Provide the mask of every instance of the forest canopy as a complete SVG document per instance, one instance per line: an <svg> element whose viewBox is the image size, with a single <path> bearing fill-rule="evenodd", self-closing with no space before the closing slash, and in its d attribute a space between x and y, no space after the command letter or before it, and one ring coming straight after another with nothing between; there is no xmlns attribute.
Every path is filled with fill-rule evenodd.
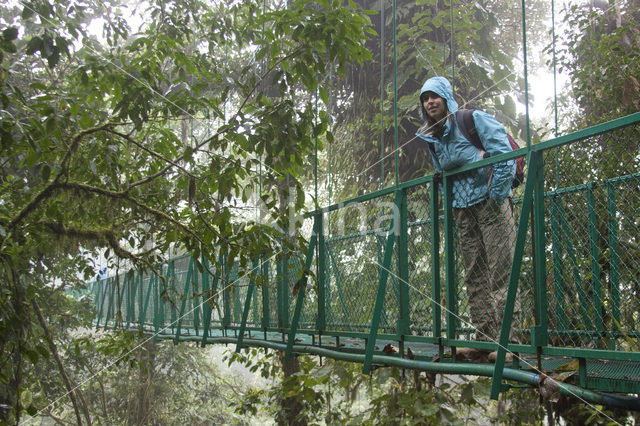
<svg viewBox="0 0 640 426"><path fill-rule="evenodd" d="M640 110L639 7L638 0L565 4L555 17L564 37L552 44L547 36L548 6L539 1L527 2L528 38L539 57L531 58L531 69L550 68L544 58L558 58L552 65L566 76L566 85L558 88L559 118L527 127L520 10L501 0L466 2L431 0L398 3L370 1L216 2L193 0L153 0L134 3L115 0L25 0L0 6L0 347L6 359L0 365L0 419L17 422L25 411L33 414L51 400L40 362L57 372L55 391L71 393L73 377L66 377L64 365L87 350L109 352L75 340L73 330L91 325L94 314L87 299L70 297L104 267L119 273L132 265L152 273L170 252L189 252L195 259L210 258L213 270L222 252L248 272L255 257L301 252L300 222L290 220L289 207L297 213L432 173L427 151L411 142L420 118L416 95L423 80L432 75L452 75L460 103L490 111L522 142L531 130L535 143L555 132L580 129ZM624 173L637 164L640 142L631 138L610 149L605 143L566 155L569 160L595 157L607 172ZM573 170L562 170L568 182L599 178L601 173L582 160ZM125 336L115 336L114 347L131 345ZM75 418L92 416L76 411Z"/></svg>

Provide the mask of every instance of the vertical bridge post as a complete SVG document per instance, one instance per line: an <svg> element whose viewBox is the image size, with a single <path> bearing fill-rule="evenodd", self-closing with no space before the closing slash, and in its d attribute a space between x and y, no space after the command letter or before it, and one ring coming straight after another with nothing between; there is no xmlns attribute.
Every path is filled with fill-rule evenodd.
<svg viewBox="0 0 640 426"><path fill-rule="evenodd" d="M371 370L372 361L378 329L384 303L386 288L394 246L397 236L397 231L399 219L395 213L392 218L384 250L383 264L378 266L378 287L376 300L368 339L365 354L362 371L365 374L369 374ZM396 208L400 200L396 191Z"/></svg>
<svg viewBox="0 0 640 426"><path fill-rule="evenodd" d="M508 344L517 292L527 230L528 220L531 210L533 202L533 194L537 179L538 173L542 173L542 156L541 152L530 152L527 167L527 175L520 219L517 232L517 236L510 276L507 298L503 315L498 348L494 369L491 387L491 398L497 400L500 392L506 353L506 349Z"/></svg>
<svg viewBox="0 0 640 426"><path fill-rule="evenodd" d="M294 343L303 304L308 276L310 271L316 244L320 230L318 229L321 222L317 217L323 213L318 213L314 218L313 233L309 243L306 258L305 265L301 275L294 288L295 292L297 287L297 298L294 313L289 332L288 337L285 355L285 359L290 359L292 356L292 348Z"/></svg>

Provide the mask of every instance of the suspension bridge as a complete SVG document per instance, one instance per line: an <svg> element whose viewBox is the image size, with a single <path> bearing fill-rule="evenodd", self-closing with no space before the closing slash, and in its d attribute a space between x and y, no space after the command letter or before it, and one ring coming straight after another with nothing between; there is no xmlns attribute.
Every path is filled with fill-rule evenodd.
<svg viewBox="0 0 640 426"><path fill-rule="evenodd" d="M96 328L124 327L158 339L234 345L238 351L245 347L264 347L286 351L286 356L310 354L361 363L365 373L384 365L439 373L492 376L492 399L514 386L523 384L605 405L639 410L640 400L628 394L640 394L640 355L638 317L640 310L640 160L630 152L614 148L640 139L640 112L443 173L441 186L429 175L313 211L305 216L307 252L292 254L285 251L258 259L245 271L225 252L216 259L194 259L188 255L167 259L156 274L132 270L87 284L97 309ZM517 226L513 260L498 341L475 341L460 258L460 246L451 207L451 181L456 175L520 156L527 157L526 181L514 196L514 215ZM498 351L495 363L473 363L456 360L456 350L470 347ZM508 341L511 329L523 336L518 344ZM506 352L519 355L506 363Z"/></svg>

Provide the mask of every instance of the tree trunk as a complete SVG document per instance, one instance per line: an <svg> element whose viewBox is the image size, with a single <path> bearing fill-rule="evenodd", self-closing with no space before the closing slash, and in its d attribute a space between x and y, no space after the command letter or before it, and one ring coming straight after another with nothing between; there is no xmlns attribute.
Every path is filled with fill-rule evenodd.
<svg viewBox="0 0 640 426"><path fill-rule="evenodd" d="M307 417L303 414L303 403L299 395L293 395L288 397L284 397L281 401L281 408L276 420L281 424L285 424L291 426L306 426L308 423ZM300 365L297 357L294 357L288 360L284 358L284 351L279 351L279 357L284 375L283 382L284 383L290 380L299 380L294 375L300 371Z"/></svg>
<svg viewBox="0 0 640 426"><path fill-rule="evenodd" d="M82 423L80 412L80 405L77 400L76 389L77 386L74 386L66 373L65 369L54 342L45 320L35 300L32 300L32 306L45 335L45 339L49 347L49 349L55 361L64 384L72 403L78 424L81 425ZM83 404L82 410L85 416L87 424L91 425L91 421L86 404Z"/></svg>
<svg viewBox="0 0 640 426"><path fill-rule="evenodd" d="M9 385L9 392L10 396L9 401L9 408L13 403L15 420L16 424L19 424L21 411L20 394L20 387L22 383L22 371L23 363L22 354L24 334L24 327L20 326L17 334L18 343L17 348L13 350L12 359L13 357L14 373ZM16 316L21 317L24 313L24 294L22 289L16 281L15 286L16 290L15 295L16 296L15 301Z"/></svg>
<svg viewBox="0 0 640 426"><path fill-rule="evenodd" d="M7 277L9 294L6 302L8 306L4 306L1 313L0 322L2 326L2 333L0 333L0 351L4 356L0 362L0 366L3 370L2 372L9 381L0 383L0 424L19 424L22 408L20 402L20 388L22 384L22 377L23 359L22 354L26 328L30 326L30 322L26 316L24 288L20 284L15 269L0 264L3 268L3 276Z"/></svg>
<svg viewBox="0 0 640 426"><path fill-rule="evenodd" d="M303 404L300 395L292 395L281 400L281 408L276 417L279 424L284 424L292 426L300 426L307 425L307 420L306 416L302 414ZM289 184L290 182L290 174L278 184L279 206L279 211L283 227L283 236L285 240L294 241L293 229L290 229L290 215L288 215L291 201ZM283 381L283 385L290 381L298 381L298 378L293 375L301 370L297 356L290 359L285 359L285 352L279 351L279 358L282 368L284 376ZM287 255L285 249L280 252L285 262L285 268L287 264ZM296 384L296 388L300 387Z"/></svg>
<svg viewBox="0 0 640 426"><path fill-rule="evenodd" d="M156 350L156 346L151 338L143 343L139 355L140 366L139 373L139 380L135 408L135 420L134 424L149 424L152 416L151 402L153 389L154 365Z"/></svg>

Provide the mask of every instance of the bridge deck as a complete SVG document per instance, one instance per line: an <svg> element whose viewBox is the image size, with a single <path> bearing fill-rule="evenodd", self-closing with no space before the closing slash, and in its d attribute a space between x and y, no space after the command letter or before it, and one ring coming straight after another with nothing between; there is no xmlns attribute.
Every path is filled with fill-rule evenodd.
<svg viewBox="0 0 640 426"><path fill-rule="evenodd" d="M532 347L525 345L509 345L509 350L518 354L513 363L507 363L505 367L549 376L585 389L599 391L629 393L640 393L640 361L626 360L577 358L566 356L537 355L530 353ZM314 353L309 348L325 349L325 354L339 358L339 354L355 354L364 357L367 342L366 337L360 337L298 333L295 338L295 345L301 353ZM204 344L215 344L224 343L237 350L239 330L235 328L210 330L207 338L203 339L202 330L183 329L180 335L176 336L176 329L170 327L155 333L152 326L148 325L143 328L144 333L162 340L189 341ZM467 365L472 364L477 365L482 364L493 368L493 364L453 359L450 349L435 344L419 341L404 342L405 359L432 363L436 371L438 363ZM276 331L246 330L240 346L259 346L285 349L288 340L287 332ZM379 365L393 365L392 358L401 358L399 341L391 338L377 338L374 352ZM131 324L131 330L139 330L139 326ZM415 369L420 369L418 364Z"/></svg>

